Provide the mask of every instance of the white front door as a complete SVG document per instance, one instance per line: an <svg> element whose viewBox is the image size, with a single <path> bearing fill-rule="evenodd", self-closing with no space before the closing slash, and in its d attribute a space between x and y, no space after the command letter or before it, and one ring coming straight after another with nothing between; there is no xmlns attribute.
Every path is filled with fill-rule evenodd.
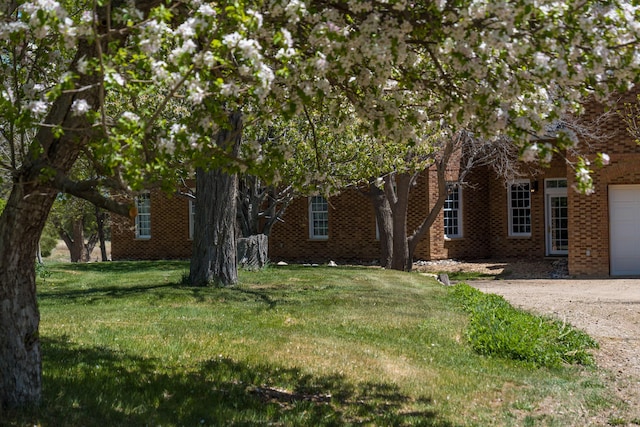
<svg viewBox="0 0 640 427"><path fill-rule="evenodd" d="M546 229L546 249L547 255L567 255L569 247L568 232L568 208L567 185L566 179L550 179L545 181Z"/></svg>

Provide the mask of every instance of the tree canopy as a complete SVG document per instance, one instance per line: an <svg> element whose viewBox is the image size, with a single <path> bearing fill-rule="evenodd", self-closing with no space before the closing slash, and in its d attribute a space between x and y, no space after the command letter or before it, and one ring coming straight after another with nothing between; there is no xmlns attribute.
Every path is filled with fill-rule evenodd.
<svg viewBox="0 0 640 427"><path fill-rule="evenodd" d="M523 146L548 131L547 125L569 110L579 109L585 95L603 95L613 89L625 88L634 78L639 61L636 51L638 11L629 1L562 1L450 1L422 2L353 0L345 2L284 0L232 2L176 1L107 2L112 15L101 23L89 5L41 0L6 9L0 31L4 77L0 101L4 146L2 164L8 171L18 168L33 135L58 95L69 91L75 94L70 113L87 117L89 129L98 131L86 144L104 175L115 179L108 184L138 189L143 181L153 180L178 158L206 164L217 163L242 171L250 167L268 175L272 169L274 151L268 160L258 155L235 159L213 142L216 129L225 126L227 112L239 109L251 121L267 124L276 117L289 118L304 115L304 108L312 103L336 124L336 131L358 117L362 133L398 144L427 145L463 129L485 138L508 135ZM80 40L98 38L108 43L94 55L75 57ZM92 75L100 90L99 103L89 103L83 96L86 75ZM65 132L59 123L48 123L53 132ZM108 26L103 34L97 34L99 24ZM543 158L548 147L539 146Z"/></svg>
<svg viewBox="0 0 640 427"><path fill-rule="evenodd" d="M636 78L640 59L637 47L640 17L636 3L625 0L521 0L503 1L457 0L416 1L396 0L242 0L209 2L201 0L162 1L158 0L9 0L0 4L0 176L9 191L0 222L0 406L37 402L41 388L40 354L33 260L44 224L58 192L68 193L127 216L130 208L108 197L105 189L130 191L171 182L177 168L222 168L229 172L250 171L275 181L280 158L287 158L287 140L265 156L259 146L239 151L236 146L216 143L229 128L231 115L246 124L259 123L267 128L275 117L286 120L320 111L330 131L338 134L353 124L367 138L372 159L393 159L393 168L405 168L399 157L376 154L402 152L405 147L428 152L463 130L485 140L507 137L530 156L544 156L555 147L535 143L564 112L579 110L586 96L604 97L612 90L625 89ZM70 173L80 155L90 160L95 176L77 181ZM558 129L559 142L571 145L575 140L569 132ZM578 179L587 186L590 180L587 167Z"/></svg>

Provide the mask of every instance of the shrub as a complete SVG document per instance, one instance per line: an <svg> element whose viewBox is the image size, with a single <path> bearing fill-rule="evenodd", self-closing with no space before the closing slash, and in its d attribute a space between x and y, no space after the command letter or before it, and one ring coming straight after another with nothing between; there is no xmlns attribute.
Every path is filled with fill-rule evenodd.
<svg viewBox="0 0 640 427"><path fill-rule="evenodd" d="M41 255L44 257L49 257L56 246L58 241L58 235L56 231L52 225L48 221L44 229L40 239L40 245Z"/></svg>
<svg viewBox="0 0 640 427"><path fill-rule="evenodd" d="M568 324L549 317L538 316L513 307L503 297L492 294L485 294L465 284L459 284L452 288L454 299L470 316L470 321L466 335L473 349L481 354L506 358L528 362L536 366L555 367L564 363L588 365L593 364L593 357L588 350L599 346L592 338Z"/></svg>

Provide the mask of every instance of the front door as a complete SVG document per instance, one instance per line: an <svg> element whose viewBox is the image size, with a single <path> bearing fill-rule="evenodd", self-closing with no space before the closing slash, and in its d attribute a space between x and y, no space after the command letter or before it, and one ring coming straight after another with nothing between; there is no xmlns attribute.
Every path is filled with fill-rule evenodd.
<svg viewBox="0 0 640 427"><path fill-rule="evenodd" d="M546 249L547 255L568 255L568 208L567 185L566 179L551 179L545 181L546 222Z"/></svg>

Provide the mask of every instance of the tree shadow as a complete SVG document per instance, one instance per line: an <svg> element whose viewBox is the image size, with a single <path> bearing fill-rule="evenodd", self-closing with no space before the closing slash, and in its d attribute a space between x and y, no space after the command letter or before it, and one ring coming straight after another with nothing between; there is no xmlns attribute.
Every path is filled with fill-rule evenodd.
<svg viewBox="0 0 640 427"><path fill-rule="evenodd" d="M174 284L164 284L160 285L138 286L123 287L122 285L112 286L92 287L88 289L78 289L61 291L55 290L44 290L38 292L38 299L42 301L49 300L66 300L73 301L79 299L91 298L94 302L102 298L106 299L123 298L138 294L145 293L154 290L179 288ZM162 293L154 293L155 296L162 296Z"/></svg>
<svg viewBox="0 0 640 427"><path fill-rule="evenodd" d="M110 300L126 298L147 293L156 300L161 300L165 298L175 298L176 294L183 293L190 296L194 301L202 303L212 298L233 301L255 301L264 303L269 310L275 308L279 300L272 297L269 293L241 287L227 287L223 288L209 287L197 287L185 286L179 283L169 283L163 284L125 287L121 285L113 286L96 286L86 289L67 289L63 290L51 289L45 289L38 292L38 298L40 302L52 301L69 303L79 300L84 300L88 303L95 304L102 300Z"/></svg>
<svg viewBox="0 0 640 427"><path fill-rule="evenodd" d="M57 270L73 271L111 273L126 273L143 272L147 270L151 270L156 271L160 270L165 271L181 271L188 270L189 262L177 260L161 260L157 261L118 261L91 263L61 263L49 266Z"/></svg>
<svg viewBox="0 0 640 427"><path fill-rule="evenodd" d="M353 384L340 375L312 376L295 369L263 364L253 365L218 356L199 365L196 369L183 367L178 361L166 367L159 359L143 358L101 347L77 347L62 339L43 339L44 399L39 407L5 413L1 425L35 425L50 426L63 424L67 426L182 425L250 426L267 425L304 426L378 425L454 427L452 423L439 417L429 397L417 399L404 395L395 384L362 383Z"/></svg>

